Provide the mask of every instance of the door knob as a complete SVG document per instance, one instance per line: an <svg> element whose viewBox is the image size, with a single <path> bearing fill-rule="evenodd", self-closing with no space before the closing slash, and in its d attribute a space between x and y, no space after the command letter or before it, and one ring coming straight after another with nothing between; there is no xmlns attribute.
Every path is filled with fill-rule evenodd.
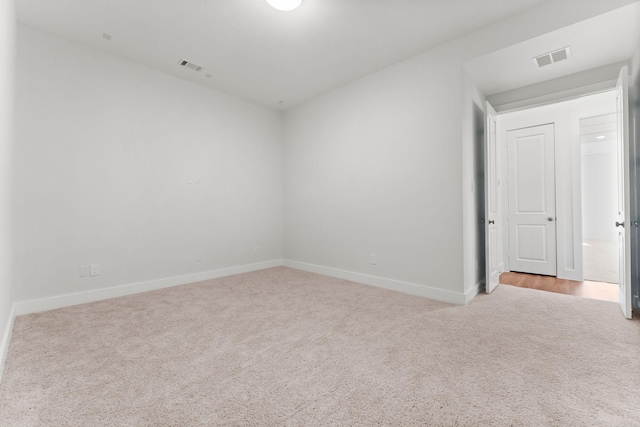
<svg viewBox="0 0 640 427"><path fill-rule="evenodd" d="M617 222L616 220L616 227L623 227L624 229L624 221L622 222Z"/></svg>
<svg viewBox="0 0 640 427"><path fill-rule="evenodd" d="M488 223L491 224L495 224L495 221L493 220L489 220Z"/></svg>
<svg viewBox="0 0 640 427"><path fill-rule="evenodd" d="M553 219L552 217L548 217L547 220L548 221L550 222L554 220Z"/></svg>

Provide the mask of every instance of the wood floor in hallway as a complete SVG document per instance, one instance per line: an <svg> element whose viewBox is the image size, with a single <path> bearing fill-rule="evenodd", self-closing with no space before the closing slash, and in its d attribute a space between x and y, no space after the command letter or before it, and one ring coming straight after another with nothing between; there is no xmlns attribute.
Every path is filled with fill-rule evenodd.
<svg viewBox="0 0 640 427"><path fill-rule="evenodd" d="M576 281L564 279L559 279L555 277L515 272L505 272L500 275L499 284L535 289L587 298L614 302L618 302L618 285L604 282L584 281Z"/></svg>

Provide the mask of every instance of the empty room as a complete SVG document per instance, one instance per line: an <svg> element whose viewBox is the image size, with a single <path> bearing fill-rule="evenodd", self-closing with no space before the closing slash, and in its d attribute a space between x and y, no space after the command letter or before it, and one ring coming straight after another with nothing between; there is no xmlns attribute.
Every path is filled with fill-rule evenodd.
<svg viewBox="0 0 640 427"><path fill-rule="evenodd" d="M640 426L639 209L637 160L640 146L640 0L159 0L0 0L0 426L173 426L262 425ZM606 277L595 268L602 257L585 252L605 239L611 254ZM600 299L588 280L606 280L611 295ZM590 225L597 216L599 234Z"/></svg>

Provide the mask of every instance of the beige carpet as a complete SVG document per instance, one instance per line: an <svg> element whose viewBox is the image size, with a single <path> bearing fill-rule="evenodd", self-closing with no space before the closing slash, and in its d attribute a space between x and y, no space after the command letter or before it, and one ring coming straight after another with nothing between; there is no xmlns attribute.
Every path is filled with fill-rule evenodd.
<svg viewBox="0 0 640 427"><path fill-rule="evenodd" d="M480 425L519 426L640 426L640 322L624 320L617 304L500 285L491 296L479 295L469 306L455 306L282 267L253 273L31 315L17 318L0 391L0 426L214 426L218 425L303 426L375 426L476 426Z"/></svg>

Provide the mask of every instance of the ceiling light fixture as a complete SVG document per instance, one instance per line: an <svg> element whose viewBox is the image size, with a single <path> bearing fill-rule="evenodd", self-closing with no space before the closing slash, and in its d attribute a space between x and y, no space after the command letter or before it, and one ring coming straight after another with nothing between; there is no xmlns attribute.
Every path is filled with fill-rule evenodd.
<svg viewBox="0 0 640 427"><path fill-rule="evenodd" d="M269 5L278 10L283 11L290 11L295 9L301 5L302 0L266 0Z"/></svg>
<svg viewBox="0 0 640 427"><path fill-rule="evenodd" d="M595 137L598 139L603 139L606 137L604 135L600 135L600 136Z"/></svg>

